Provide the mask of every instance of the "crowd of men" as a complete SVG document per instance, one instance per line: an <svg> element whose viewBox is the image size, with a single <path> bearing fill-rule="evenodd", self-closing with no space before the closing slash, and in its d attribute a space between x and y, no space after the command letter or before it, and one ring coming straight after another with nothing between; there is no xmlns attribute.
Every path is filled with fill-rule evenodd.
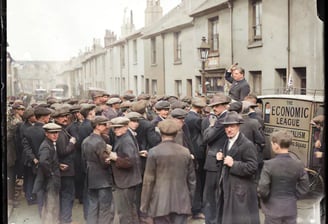
<svg viewBox="0 0 328 224"><path fill-rule="evenodd" d="M155 223L187 223L188 216L194 219L204 219L206 224L227 223L260 223L259 214L258 186L265 203L269 197L268 180L264 183L260 178L264 160L271 159L263 154L265 144L274 144L277 152L282 148L286 151L292 141L284 134L275 136L274 143L267 142L265 138L263 117L258 107L256 95L249 93L249 87L243 78L243 69L234 65L227 72L226 77L234 73L230 95L219 92L209 98L203 96L179 98L175 96L151 96L147 94L134 95L130 92L122 96L101 91L92 92L92 99L79 100L71 99L60 102L53 98L48 98L46 103L25 105L19 100L9 102L10 113L8 117L7 148L8 196L10 203L15 203L15 184L23 183L24 195L29 205L38 204L39 212L43 223L72 223L72 211L75 198L83 205L83 212L86 223L113 223L116 219L120 224ZM297 163L292 177L293 181L277 191L287 200L296 201L296 192L300 195L307 192L307 179L302 164ZM296 220L296 210L283 214L292 220ZM276 212L267 216L274 220L281 217ZM271 170L266 167L266 176Z"/></svg>

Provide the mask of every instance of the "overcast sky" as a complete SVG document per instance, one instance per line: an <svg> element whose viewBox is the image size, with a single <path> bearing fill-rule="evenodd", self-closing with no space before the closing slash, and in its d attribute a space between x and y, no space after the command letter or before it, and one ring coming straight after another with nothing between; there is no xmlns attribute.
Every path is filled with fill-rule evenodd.
<svg viewBox="0 0 328 224"><path fill-rule="evenodd" d="M84 51L86 47L92 46L93 38L101 39L102 46L106 28L113 31L120 37L120 29L123 20L124 8L128 7L128 12L133 9L133 19L137 30L144 26L144 12L147 0L7 0L7 41L9 45L8 50L15 60L67 60L77 55L80 50ZM161 4L164 14L179 4L182 0L161 0Z"/></svg>

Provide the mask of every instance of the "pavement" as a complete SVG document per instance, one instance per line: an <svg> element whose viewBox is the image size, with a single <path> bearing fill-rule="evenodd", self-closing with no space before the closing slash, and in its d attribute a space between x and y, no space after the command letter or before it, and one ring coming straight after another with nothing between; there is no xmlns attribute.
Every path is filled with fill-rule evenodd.
<svg viewBox="0 0 328 224"><path fill-rule="evenodd" d="M316 224L325 223L324 220L320 222L320 201L323 197L320 195L308 195L297 202L298 212L297 224ZM18 199L19 205L16 209L11 206L8 207L8 224L42 224L39 216L38 211L37 205L28 205L22 193ZM74 203L73 212L73 224L86 224L85 220L83 218L83 205L76 200ZM206 220L195 220L190 218L188 221L188 224L204 224ZM264 223L264 217L262 212L260 212L260 217L261 223Z"/></svg>

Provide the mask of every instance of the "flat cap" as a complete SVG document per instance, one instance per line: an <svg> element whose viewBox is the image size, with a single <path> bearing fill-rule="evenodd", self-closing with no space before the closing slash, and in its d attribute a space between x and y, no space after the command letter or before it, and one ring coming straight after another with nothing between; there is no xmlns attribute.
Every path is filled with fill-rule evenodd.
<svg viewBox="0 0 328 224"><path fill-rule="evenodd" d="M234 124L240 124L244 123L244 121L241 115L234 111L230 111L232 112L228 112L222 123L223 125Z"/></svg>
<svg viewBox="0 0 328 224"><path fill-rule="evenodd" d="M51 114L52 112L51 110L45 107L41 106L36 106L34 112L35 116L45 116Z"/></svg>
<svg viewBox="0 0 328 224"><path fill-rule="evenodd" d="M132 103L131 107L131 111L132 111L139 112L137 113L143 114L145 113L148 101L146 100L139 100L139 101Z"/></svg>
<svg viewBox="0 0 328 224"><path fill-rule="evenodd" d="M95 117L91 122L92 127L94 128L98 125L101 124L105 124L109 123L109 119L107 117L103 116L95 116Z"/></svg>
<svg viewBox="0 0 328 224"><path fill-rule="evenodd" d="M17 104L23 105L24 104L22 100L18 99L17 99L12 103Z"/></svg>
<svg viewBox="0 0 328 224"><path fill-rule="evenodd" d="M130 120L131 119L129 119L126 117L117 117L115 118L114 118L110 120L111 124L110 126L113 127L122 127L128 125L128 124Z"/></svg>
<svg viewBox="0 0 328 224"><path fill-rule="evenodd" d="M178 108L179 108L183 109L187 107L187 104L186 103L179 100L175 100L172 104L171 102L171 108L172 110Z"/></svg>
<svg viewBox="0 0 328 224"><path fill-rule="evenodd" d="M64 106L62 106L60 107L55 109L54 114L53 112L52 117L57 118L57 117L61 117L69 115L70 113L68 108Z"/></svg>
<svg viewBox="0 0 328 224"><path fill-rule="evenodd" d="M43 125L43 129L47 132L53 133L54 132L59 132L63 129L62 128L61 126L54 123L46 123L48 124Z"/></svg>
<svg viewBox="0 0 328 224"><path fill-rule="evenodd" d="M49 105L60 102L56 99L52 97L48 97L50 98L47 98L47 102L46 100L47 104L51 104Z"/></svg>
<svg viewBox="0 0 328 224"><path fill-rule="evenodd" d="M99 97L102 97L104 92L102 91L93 91L91 94L92 99Z"/></svg>
<svg viewBox="0 0 328 224"><path fill-rule="evenodd" d="M174 118L181 119L185 118L188 112L186 110L179 108L177 108L171 111L171 116Z"/></svg>
<svg viewBox="0 0 328 224"><path fill-rule="evenodd" d="M159 131L160 129L161 134L168 135L175 135L180 129L179 124L178 126L177 122L172 119L166 119L164 120L159 122L158 125Z"/></svg>
<svg viewBox="0 0 328 224"><path fill-rule="evenodd" d="M155 109L158 110L166 109L170 109L170 103L167 101L166 101L160 100L162 101L158 101L155 105Z"/></svg>
<svg viewBox="0 0 328 224"><path fill-rule="evenodd" d="M96 108L96 106L97 105L93 104L84 103L79 106L81 106L80 113L85 117L88 115L89 111L90 111Z"/></svg>
<svg viewBox="0 0 328 224"><path fill-rule="evenodd" d="M69 109L70 113L73 113L80 112L81 106L76 104L77 105L71 105L73 106Z"/></svg>
<svg viewBox="0 0 328 224"><path fill-rule="evenodd" d="M104 91L102 94L102 96L108 96L109 98L110 94L108 92Z"/></svg>
<svg viewBox="0 0 328 224"><path fill-rule="evenodd" d="M125 100L132 101L137 97L135 95L131 94L125 94L125 96L124 94L122 98Z"/></svg>
<svg viewBox="0 0 328 224"><path fill-rule="evenodd" d="M206 106L206 103L203 98L196 97L192 99L191 102L191 103L193 106L202 108Z"/></svg>
<svg viewBox="0 0 328 224"><path fill-rule="evenodd" d="M110 98L106 103L106 104L110 105L118 103L121 103L121 99L117 97L112 97L114 98Z"/></svg>
<svg viewBox="0 0 328 224"><path fill-rule="evenodd" d="M232 111L236 111L237 113L241 113L243 108L243 103L239 101L234 101L236 102L231 102L229 105L229 109L227 110Z"/></svg>
<svg viewBox="0 0 328 224"><path fill-rule="evenodd" d="M258 105L249 101L242 101L242 113L247 113L249 112L249 108L259 107L258 106Z"/></svg>
<svg viewBox="0 0 328 224"><path fill-rule="evenodd" d="M137 100L149 100L150 99L150 95L148 94L140 94L139 96L138 94Z"/></svg>
<svg viewBox="0 0 328 224"><path fill-rule="evenodd" d="M212 107L220 104L227 104L231 102L231 98L227 96L226 96L223 94L217 94L219 95L214 95L210 101L210 104L208 106Z"/></svg>
<svg viewBox="0 0 328 224"><path fill-rule="evenodd" d="M35 116L34 111L34 109L32 108L27 108L24 112L22 116L23 120L26 120L33 116Z"/></svg>
<svg viewBox="0 0 328 224"><path fill-rule="evenodd" d="M132 111L132 112L127 113L125 116L127 118L132 121L138 121L142 116L140 113Z"/></svg>
<svg viewBox="0 0 328 224"><path fill-rule="evenodd" d="M68 104L73 105L78 103L78 99L74 98L70 98L67 102Z"/></svg>
<svg viewBox="0 0 328 224"><path fill-rule="evenodd" d="M132 104L133 103L129 101L125 101L120 104L120 108L129 108Z"/></svg>
<svg viewBox="0 0 328 224"><path fill-rule="evenodd" d="M14 103L12 106L13 109L20 110L24 110L25 109L25 105L24 107L23 105L18 103Z"/></svg>

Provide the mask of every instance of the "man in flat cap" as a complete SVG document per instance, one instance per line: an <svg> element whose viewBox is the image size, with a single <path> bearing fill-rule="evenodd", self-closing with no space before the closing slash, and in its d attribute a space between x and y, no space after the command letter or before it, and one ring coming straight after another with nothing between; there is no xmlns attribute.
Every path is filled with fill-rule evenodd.
<svg viewBox="0 0 328 224"><path fill-rule="evenodd" d="M196 188L195 195L192 208L193 218L198 219L204 219L205 217L203 213L203 194L205 179L206 174L204 170L206 145L204 145L201 125L203 120L201 116L202 110L206 105L206 104L203 98L196 97L191 100L192 107L186 116L184 121L190 132L191 141L194 148L194 155L197 162L196 172L197 182Z"/></svg>
<svg viewBox="0 0 328 224"><path fill-rule="evenodd" d="M151 121L154 126L156 127L158 123L159 122L165 120L169 115L170 110L171 106L169 102L164 100L159 100L154 106L155 110L157 114L157 116Z"/></svg>
<svg viewBox="0 0 328 224"><path fill-rule="evenodd" d="M42 126L45 132L45 138L42 142L40 146L38 155L39 157L39 166L35 182L33 188L33 193L36 193L38 195L40 211L41 218L41 222L44 223L56 224L59 223L59 210L60 206L59 199L59 195L61 182L59 166L59 162L57 152L57 147L56 147L59 134L61 130L61 126L57 125L53 123L48 123Z"/></svg>
<svg viewBox="0 0 328 224"><path fill-rule="evenodd" d="M59 136L57 142L57 149L58 157L60 165L61 181L60 196L60 223L72 223L72 214L73 204L75 197L75 171L74 162L75 150L76 138L69 134L66 129L68 125L69 108L61 106L53 114L54 122L62 127L62 130L59 132Z"/></svg>
<svg viewBox="0 0 328 224"><path fill-rule="evenodd" d="M84 163L86 166L86 185L88 197L87 216L86 222L89 224L98 223L112 223L114 219L114 214L112 210L113 203L112 188L113 183L109 157L110 152L107 151L108 146L101 135L108 134L109 124L109 120L103 116L96 116L91 122L94 131L86 138L82 141L82 156Z"/></svg>
<svg viewBox="0 0 328 224"><path fill-rule="evenodd" d="M141 211L153 217L154 223L187 223L187 219L191 212L192 200L196 185L196 179L193 161L190 153L188 149L174 142L175 137L180 128L174 120L170 119L166 119L166 120L159 122L158 126L160 130L162 138L162 142L149 151L146 166L143 182L141 201Z"/></svg>
<svg viewBox="0 0 328 224"><path fill-rule="evenodd" d="M226 141L222 151L217 152L216 158L222 170L220 173L218 187L218 219L217 223L249 223L260 224L257 193L255 177L257 169L257 161L255 145L240 132L240 125L243 121L242 116L233 111L227 114L222 123L228 138Z"/></svg>
<svg viewBox="0 0 328 224"><path fill-rule="evenodd" d="M121 102L122 102L120 98L114 97L108 100L106 104L108 105L108 106L107 110L103 111L102 114L102 115L106 117L110 120L119 116L121 116L121 112L120 107Z"/></svg>
<svg viewBox="0 0 328 224"><path fill-rule="evenodd" d="M110 154L110 158L112 167L115 186L115 191L113 192L115 208L118 218L119 223L139 223L137 203L136 204L137 191L137 187L142 181L141 176L139 151L134 140L128 131L130 119L123 117L119 117L111 119L111 126L116 137L115 138L113 149Z"/></svg>
<svg viewBox="0 0 328 224"><path fill-rule="evenodd" d="M36 121L33 126L28 127L23 134L22 146L23 144L24 166L24 187L25 197L29 205L37 203L37 198L35 194L32 194L32 190L34 182L39 161L39 149L41 144L45 137L45 132L42 126L49 122L50 118L51 110L44 107L37 106L34 110Z"/></svg>
<svg viewBox="0 0 328 224"><path fill-rule="evenodd" d="M202 126L203 140L206 147L206 156L205 160L204 169L206 173L203 198L204 204L204 211L206 223L212 224L217 223L217 213L218 215L217 206L217 198L213 197L217 189L217 177L219 174L220 168L217 163L215 156L218 151L223 149L223 147L227 138L224 129L224 127L221 122L222 122L226 115L228 110L228 105L231 101L231 99L222 93L217 93L219 94L214 95L210 102L208 106L212 107L213 113L206 118L202 122Z"/></svg>

